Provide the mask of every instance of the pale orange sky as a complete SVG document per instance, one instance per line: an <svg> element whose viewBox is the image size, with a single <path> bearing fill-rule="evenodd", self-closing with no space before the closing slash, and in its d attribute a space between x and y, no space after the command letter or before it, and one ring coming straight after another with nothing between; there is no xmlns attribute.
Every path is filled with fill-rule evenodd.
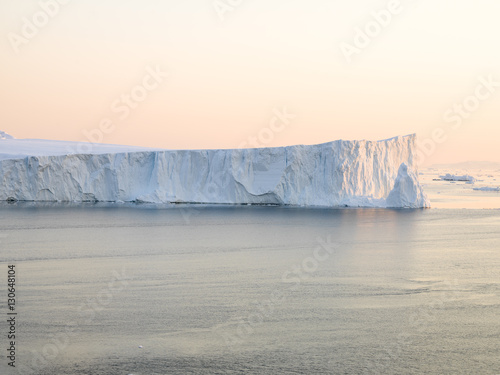
<svg viewBox="0 0 500 375"><path fill-rule="evenodd" d="M423 165L470 160L499 161L500 104L500 2L493 0L421 0L397 1L343 1L241 0L197 0L87 1L49 0L16 2L0 0L1 67L0 74L0 129L16 137L84 141L89 133L106 143L171 148L229 148L252 145L251 137L257 137L256 146L275 146L320 143L338 139L382 139L414 132L431 150L423 160ZM342 51L346 44L357 47L354 40L358 29L373 33L368 46L351 55L349 63ZM295 117L282 122L275 113L285 109ZM150 72L157 68L169 75L155 81ZM373 16L389 11L390 6L396 7L389 20ZM123 96L132 92L139 101L122 102ZM468 109L460 116L453 104L465 105ZM432 140L433 133L447 139L439 144ZM488 78L499 86L480 87ZM108 125L107 132L97 130L103 121Z"/></svg>

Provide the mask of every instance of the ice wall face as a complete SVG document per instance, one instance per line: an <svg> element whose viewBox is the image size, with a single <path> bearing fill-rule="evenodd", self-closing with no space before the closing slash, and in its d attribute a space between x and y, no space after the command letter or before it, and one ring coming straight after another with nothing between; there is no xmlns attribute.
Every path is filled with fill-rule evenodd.
<svg viewBox="0 0 500 375"><path fill-rule="evenodd" d="M312 206L367 206L384 207L388 206L387 198L398 207L429 207L425 194L411 194L410 189L419 188L414 154L415 146L415 134L377 142L363 141L336 141L318 145L303 145L275 148L216 150L147 151L137 152L96 154L92 155L77 154L53 156L30 156L23 159L0 160L1 200L12 198L19 200L46 201L120 201L216 203L235 204L243 203L264 204L282 204ZM404 184L395 185L399 170L403 163L411 175ZM398 201L398 195L406 198Z"/></svg>
<svg viewBox="0 0 500 375"><path fill-rule="evenodd" d="M413 208L422 207L430 207L430 203L422 188L419 184L417 174L409 169L406 163L402 163L399 169L397 177L395 181L394 187L389 194L386 201L386 207L408 207Z"/></svg>

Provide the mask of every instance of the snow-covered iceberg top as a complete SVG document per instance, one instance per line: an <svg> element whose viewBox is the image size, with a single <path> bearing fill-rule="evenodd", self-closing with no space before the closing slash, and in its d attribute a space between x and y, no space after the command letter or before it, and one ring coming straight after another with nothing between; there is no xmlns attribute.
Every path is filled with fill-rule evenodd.
<svg viewBox="0 0 500 375"><path fill-rule="evenodd" d="M39 139L17 139L5 133L0 132L0 160L13 159L20 159L29 156L65 156L71 154L105 154L141 151L153 151L162 149L156 149L144 147L128 146L108 144L104 144L81 142L75 142ZM1 133L4 134L3 139Z"/></svg>
<svg viewBox="0 0 500 375"><path fill-rule="evenodd" d="M216 150L184 150L134 151L86 154L28 155L22 158L6 158L0 160L1 200L54 201L126 201L166 203L267 204L334 207L339 206L388 207L430 207L429 202L418 181L415 151L416 135L409 135L376 142L370 141L346 141L340 140L317 145L301 145L271 148ZM0 141L0 154L2 154L2 144L7 141Z"/></svg>

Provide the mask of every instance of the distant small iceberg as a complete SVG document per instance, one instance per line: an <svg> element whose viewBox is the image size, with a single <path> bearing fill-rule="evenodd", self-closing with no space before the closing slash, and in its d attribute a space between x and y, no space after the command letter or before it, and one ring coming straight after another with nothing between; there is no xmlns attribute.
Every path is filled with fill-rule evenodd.
<svg viewBox="0 0 500 375"><path fill-rule="evenodd" d="M474 183L477 181L476 180L473 176L467 175L457 175L447 174L445 175L439 176L441 181L460 181L470 183Z"/></svg>
<svg viewBox="0 0 500 375"><path fill-rule="evenodd" d="M500 191L500 187L476 187L478 188L473 188L473 190L480 191Z"/></svg>

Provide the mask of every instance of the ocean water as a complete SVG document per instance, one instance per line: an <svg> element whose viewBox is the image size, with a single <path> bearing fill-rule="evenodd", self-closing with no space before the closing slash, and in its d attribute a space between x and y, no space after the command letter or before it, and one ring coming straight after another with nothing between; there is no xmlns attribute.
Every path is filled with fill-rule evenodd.
<svg viewBox="0 0 500 375"><path fill-rule="evenodd" d="M16 369L9 367L6 358L0 359L0 374L129 374L142 375L165 374L500 374L500 210L425 209L411 210L363 209L309 209L285 207L149 205L17 203L0 205L0 269L6 282L8 264L16 264ZM8 352L6 286L1 289L2 348Z"/></svg>
<svg viewBox="0 0 500 375"><path fill-rule="evenodd" d="M478 209L500 209L500 191L489 191L473 190L479 188L500 189L500 170L479 170L457 169L449 169L427 168L420 172L419 179L426 193L429 197L433 208L455 208ZM472 176L477 180L473 183L469 183L460 181L438 181L440 177L448 173L459 176L468 175Z"/></svg>

